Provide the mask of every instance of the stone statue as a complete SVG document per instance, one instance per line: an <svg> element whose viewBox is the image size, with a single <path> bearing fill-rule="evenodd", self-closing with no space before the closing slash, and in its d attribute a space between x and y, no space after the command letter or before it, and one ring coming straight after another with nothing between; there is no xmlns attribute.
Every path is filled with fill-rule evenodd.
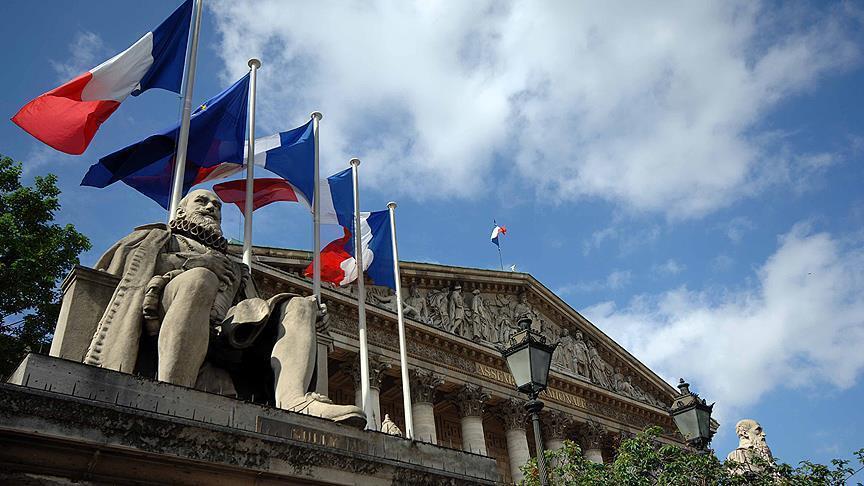
<svg viewBox="0 0 864 486"><path fill-rule="evenodd" d="M409 317L424 323L429 323L429 313L425 298L421 295L418 288L412 285L409 289L409 296L405 299L404 306L405 315Z"/></svg>
<svg viewBox="0 0 864 486"><path fill-rule="evenodd" d="M460 285L456 285L450 294L448 302L448 315L450 319L448 331L455 334L471 339L473 337L468 327L465 322L465 308Z"/></svg>
<svg viewBox="0 0 864 486"><path fill-rule="evenodd" d="M384 418L381 425L381 432L387 434L402 437L402 432L396 424L390 419L389 414L385 414Z"/></svg>
<svg viewBox="0 0 864 486"><path fill-rule="evenodd" d="M557 352L560 356L560 363L562 367L570 371L574 371L574 361L575 357L574 342L573 338L570 334L569 329L563 328L561 332L559 339L560 344Z"/></svg>
<svg viewBox="0 0 864 486"><path fill-rule="evenodd" d="M211 390L221 389L225 395L245 395L265 390L277 407L360 426L366 423L362 410L354 406L335 405L323 395L309 393L316 360L316 326L326 315L326 309L312 298L280 293L267 300L259 298L246 266L228 257L227 244L221 229L221 203L216 194L208 190L194 190L181 200L176 217L169 225L155 224L142 226L110 248L98 261L95 267L122 278L100 320L84 360L88 364L110 369L155 376L158 380L187 387L206 387Z"/></svg>
<svg viewBox="0 0 864 486"><path fill-rule="evenodd" d="M534 314L533 310L528 302L527 292L522 291L518 296L518 301L514 309L513 314L513 320L517 322L523 318L529 318L533 320L537 320Z"/></svg>
<svg viewBox="0 0 864 486"><path fill-rule="evenodd" d="M448 301L449 293L447 289L430 290L427 294L427 301L429 305L430 315L430 319L433 326L446 331L450 330L450 319L448 313Z"/></svg>
<svg viewBox="0 0 864 486"><path fill-rule="evenodd" d="M589 377L589 350L583 338L581 331L577 330L574 334L573 344L574 354L574 359L575 371L580 375L587 378Z"/></svg>
<svg viewBox="0 0 864 486"><path fill-rule="evenodd" d="M613 390L624 393L623 392L625 379L623 374L620 368L615 368L615 372L613 376L612 385Z"/></svg>
<svg viewBox="0 0 864 486"><path fill-rule="evenodd" d="M473 297L471 301L470 308L473 334L475 339L482 339L488 341L494 341L497 336L493 336L493 328L491 318L479 289L474 289L472 293Z"/></svg>
<svg viewBox="0 0 864 486"><path fill-rule="evenodd" d="M588 352L590 376L591 381L604 388L610 389L610 384L606 374L606 362L600 357L595 344L591 341L588 342Z"/></svg>
<svg viewBox="0 0 864 486"><path fill-rule="evenodd" d="M743 419L736 424L736 433L739 438L739 447L728 454L727 461L732 461L738 464L733 470L736 474L743 474L747 472L758 472L762 470L761 466L754 463L754 459L758 458L766 462L773 462L773 457L769 448L766 442L766 436L760 424L754 420L750 419Z"/></svg>

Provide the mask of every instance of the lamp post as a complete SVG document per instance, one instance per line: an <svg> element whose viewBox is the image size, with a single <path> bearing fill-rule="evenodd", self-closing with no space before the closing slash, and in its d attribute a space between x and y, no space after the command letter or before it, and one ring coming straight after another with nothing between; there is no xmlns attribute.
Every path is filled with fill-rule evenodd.
<svg viewBox="0 0 864 486"><path fill-rule="evenodd" d="M680 393L671 406L670 413L674 420L677 427L687 443L699 453L704 454L708 452L708 447L714 434L711 428L711 415L714 404L709 405L695 393L690 391L688 383L681 378L678 385Z"/></svg>
<svg viewBox="0 0 864 486"><path fill-rule="evenodd" d="M524 407L532 418L536 447L536 453L541 484L545 486L548 482L540 429L539 413L545 405L538 398L539 393L547 388L548 376L553 353L558 343L547 343L543 335L531 329L531 318L521 318L517 323L518 330L510 339L505 348L500 350L515 381L518 391L527 394L530 398Z"/></svg>

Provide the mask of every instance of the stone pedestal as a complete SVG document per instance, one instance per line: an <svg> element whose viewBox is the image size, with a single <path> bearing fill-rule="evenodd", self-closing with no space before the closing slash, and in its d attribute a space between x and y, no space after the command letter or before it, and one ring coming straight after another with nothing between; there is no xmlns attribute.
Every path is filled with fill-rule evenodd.
<svg viewBox="0 0 864 486"><path fill-rule="evenodd" d="M490 397L480 386L469 384L463 387L452 399L459 412L462 437L462 449L466 451L484 455L488 455L485 439L482 414L485 403Z"/></svg>
<svg viewBox="0 0 864 486"><path fill-rule="evenodd" d="M501 484L494 459L337 424L331 421L61 359L30 354L8 380L11 384L0 383L0 416L0 484L186 484L231 485L324 484L376 486L435 484Z"/></svg>
<svg viewBox="0 0 864 486"><path fill-rule="evenodd" d="M99 321L107 306L119 282L119 278L107 273L78 265L74 267L61 286L62 302L57 325L54 333L49 355L78 362L82 361Z"/></svg>
<svg viewBox="0 0 864 486"><path fill-rule="evenodd" d="M505 434L511 475L513 482L517 483L523 479L520 469L530 458L530 453L525 429L526 413L523 401L510 399L501 406L500 415L504 423L505 429Z"/></svg>
<svg viewBox="0 0 864 486"><path fill-rule="evenodd" d="M412 401L412 410L415 440L437 444L437 432L435 422L433 402L437 386L443 384L443 380L433 372L417 369L409 369L410 377Z"/></svg>

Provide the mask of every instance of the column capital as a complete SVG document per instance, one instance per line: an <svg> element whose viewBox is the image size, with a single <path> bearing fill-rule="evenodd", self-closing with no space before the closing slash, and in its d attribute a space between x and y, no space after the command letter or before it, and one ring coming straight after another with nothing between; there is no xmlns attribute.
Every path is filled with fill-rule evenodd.
<svg viewBox="0 0 864 486"><path fill-rule="evenodd" d="M505 427L505 430L525 429L525 425L527 414L525 408L525 400L510 398L501 403L497 409L498 414L502 421Z"/></svg>
<svg viewBox="0 0 864 486"><path fill-rule="evenodd" d="M472 384L466 384L454 394L450 398L459 411L460 417L475 416L481 416L486 402L491 398L489 394L485 392L480 385Z"/></svg>
<svg viewBox="0 0 864 486"><path fill-rule="evenodd" d="M392 364L389 359L380 356L370 355L369 360L369 378L370 388L380 388L384 373L387 369L391 368ZM359 388L361 380L359 354L357 359L343 364L341 368L351 376L354 382L355 387Z"/></svg>
<svg viewBox="0 0 864 486"><path fill-rule="evenodd" d="M560 411L552 409L547 409L541 412L542 418L541 422L543 426L544 437L549 440L560 440L567 439L574 429L576 423L570 415Z"/></svg>
<svg viewBox="0 0 864 486"><path fill-rule="evenodd" d="M589 421L582 424L579 428L583 449L601 449L605 442L605 438L608 432L607 428L600 424L590 419Z"/></svg>
<svg viewBox="0 0 864 486"><path fill-rule="evenodd" d="M412 401L416 403L433 403L435 391L437 387L444 383L444 380L434 372L418 368L409 369L411 389Z"/></svg>

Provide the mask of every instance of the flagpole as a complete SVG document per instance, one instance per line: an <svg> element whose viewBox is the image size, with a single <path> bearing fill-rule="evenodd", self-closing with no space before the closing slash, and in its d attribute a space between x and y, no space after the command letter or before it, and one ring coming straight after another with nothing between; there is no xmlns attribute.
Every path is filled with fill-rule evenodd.
<svg viewBox="0 0 864 486"><path fill-rule="evenodd" d="M504 270L503 263L500 246L500 240L498 245L496 245L498 250L499 256L499 261L502 272Z"/></svg>
<svg viewBox="0 0 864 486"><path fill-rule="evenodd" d="M192 29L192 35L185 65L186 73L180 125L177 144L177 150L175 156L175 166L169 211L169 222L175 218L180 201L183 196L183 184L185 177L185 169L192 105L192 100L197 58L197 54L203 4L203 0L196 0Z"/></svg>
<svg viewBox="0 0 864 486"><path fill-rule="evenodd" d="M319 123L323 116L320 112L316 111L311 113L313 125L314 153L314 180L313 199L312 203L313 209L313 294L318 302L321 303L321 289L320 228L320 189L319 154Z"/></svg>
<svg viewBox="0 0 864 486"><path fill-rule="evenodd" d="M368 351L365 306L365 298L364 271L362 255L362 238L359 193L359 185L358 168L361 160L353 157L350 161L352 168L354 207L354 223L355 261L358 274L357 278L358 300L358 334L360 361L361 387L361 405L367 419L366 429L376 429L374 413L371 409L370 394Z"/></svg>
<svg viewBox="0 0 864 486"><path fill-rule="evenodd" d="M246 264L251 272L252 264L252 223L254 208L254 190L255 126L256 91L257 79L257 71L261 64L260 60L253 58L248 60L248 65L250 69L248 128L246 187L244 218L243 263Z"/></svg>
<svg viewBox="0 0 864 486"><path fill-rule="evenodd" d="M410 390L407 356L406 336L401 293L401 281L396 234L395 219L395 209L397 206L396 202L389 202L388 204L390 219L392 246L394 266L395 288L397 309L400 357L400 362L402 385L404 417L405 421L405 438L409 439L413 439L413 415Z"/></svg>

